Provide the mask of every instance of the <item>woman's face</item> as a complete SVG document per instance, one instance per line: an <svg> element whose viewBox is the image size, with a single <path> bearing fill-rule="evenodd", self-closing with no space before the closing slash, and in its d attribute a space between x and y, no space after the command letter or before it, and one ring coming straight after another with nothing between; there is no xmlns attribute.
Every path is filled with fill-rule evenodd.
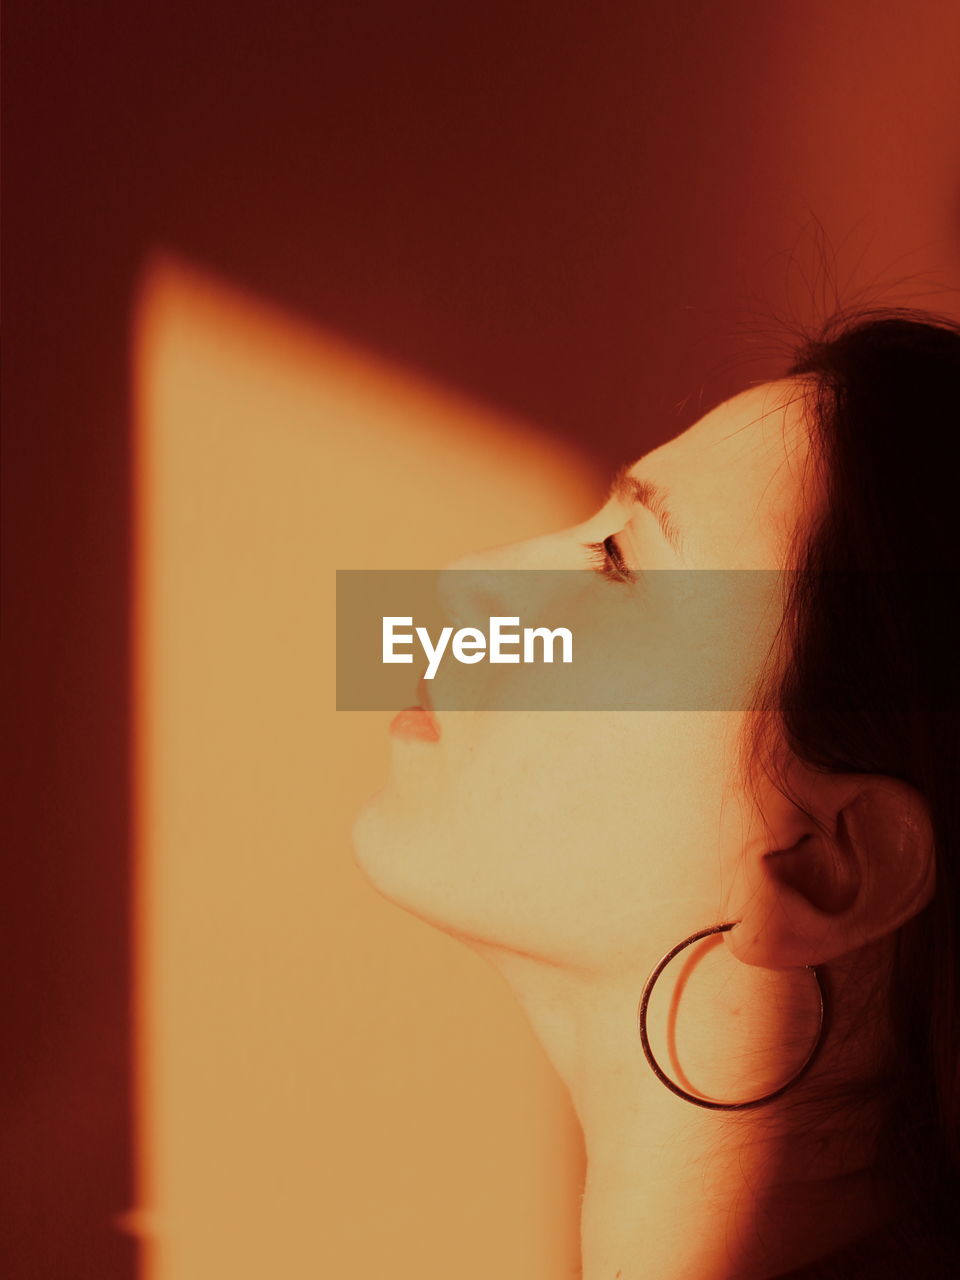
<svg viewBox="0 0 960 1280"><path fill-rule="evenodd" d="M393 737L390 778L355 822L354 841L358 866L381 894L453 934L590 973L643 966L687 934L718 921L735 860L743 853L744 799L738 782L737 753L746 714L743 710L524 711L489 709L438 712L439 741ZM669 530L645 502L654 490L624 483L595 516L580 525L460 562L454 569L588 569L595 557L585 546L613 536L628 568L639 570L777 570L785 565L793 532L808 515L806 472L809 452L800 381L784 380L750 390L714 409L695 425L627 468L626 479L648 481L669 511ZM620 665L633 648L670 655L691 643L675 613L650 609L640 587L598 579L595 618L581 609L576 636L594 626L601 645L616 618L608 669L627 680L632 674ZM714 653L718 677L729 678L731 666L750 689L758 677L778 616L751 643L738 640L736 652ZM514 602L490 613L517 614Z"/></svg>

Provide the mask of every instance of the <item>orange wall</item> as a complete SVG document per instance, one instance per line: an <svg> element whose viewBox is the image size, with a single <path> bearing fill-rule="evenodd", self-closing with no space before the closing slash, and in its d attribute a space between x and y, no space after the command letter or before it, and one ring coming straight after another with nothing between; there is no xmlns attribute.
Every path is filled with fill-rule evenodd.
<svg viewBox="0 0 960 1280"><path fill-rule="evenodd" d="M648 4L399 6L366 0L170 3L154 10L113 0L94 7L14 0L6 6L7 354L4 382L4 598L7 704L19 730L7 771L12 812L7 971L16 975L7 1030L16 1052L4 1079L7 1203L20 1225L17 1248L23 1274L130 1278L137 1268L137 1181L137 1036L150 1019L133 986L145 953L135 787L144 746L134 701L138 635L130 623L144 582L134 562L134 433L143 427L144 340L145 268L159 245L287 317L299 317L322 348L333 341L397 387L413 379L457 391L450 440L469 437L468 423L530 424L603 463L641 452L740 381L772 370L762 319L773 308L801 314L830 298L808 227L819 218L841 296L860 289L957 312L960 89L955 74L960 12L953 0L879 6L874 0ZM534 1058L490 1068L542 1100L544 1124L555 1102ZM272 483L293 483L299 433L284 437ZM423 1225L414 1206L405 1225L416 1258ZM468 1147L480 1128L462 1111L452 1114ZM380 1093L380 1119L403 1127L389 1093ZM357 480L347 453L336 463L345 493ZM413 961L431 971L440 940L431 939ZM286 956L299 958L305 925L300 914ZM549 1181L541 1193L555 1208L567 1193ZM256 1059L244 1080L266 1081L266 1059ZM306 1031L293 1021L285 1026L295 1048ZM286 1161L317 1159L291 1145Z"/></svg>

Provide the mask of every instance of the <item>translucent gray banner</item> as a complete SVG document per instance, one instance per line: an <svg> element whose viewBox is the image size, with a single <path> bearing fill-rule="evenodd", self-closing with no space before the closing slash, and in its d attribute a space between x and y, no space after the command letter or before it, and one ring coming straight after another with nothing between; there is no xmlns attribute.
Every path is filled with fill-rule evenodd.
<svg viewBox="0 0 960 1280"><path fill-rule="evenodd" d="M759 681L789 667L794 677L782 693L793 713L945 714L944 733L960 707L958 575L923 570L869 571L655 570L626 575L622 566L606 564L594 569L454 569L438 571L349 570L337 572L337 708L341 710L396 710L419 703L450 710L740 710L763 705ZM780 705L777 681L762 686L770 705Z"/></svg>
<svg viewBox="0 0 960 1280"><path fill-rule="evenodd" d="M337 572L337 707L341 710L394 710L427 698L437 710L606 710L735 709L754 704L757 674L775 642L786 575L773 571L658 570L638 574L635 581L612 581L591 570L504 570L460 569L440 571L349 570Z"/></svg>

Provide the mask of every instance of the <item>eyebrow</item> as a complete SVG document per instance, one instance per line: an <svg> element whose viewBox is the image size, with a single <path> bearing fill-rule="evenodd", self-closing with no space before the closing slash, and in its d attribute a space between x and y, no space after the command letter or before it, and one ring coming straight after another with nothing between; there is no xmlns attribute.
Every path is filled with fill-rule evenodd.
<svg viewBox="0 0 960 1280"><path fill-rule="evenodd" d="M682 548L681 533L667 504L668 498L667 491L652 481L629 474L630 464L625 464L617 470L610 487L608 501L615 497L623 501L635 503L643 506L650 511L657 519L664 537L675 551L680 555Z"/></svg>

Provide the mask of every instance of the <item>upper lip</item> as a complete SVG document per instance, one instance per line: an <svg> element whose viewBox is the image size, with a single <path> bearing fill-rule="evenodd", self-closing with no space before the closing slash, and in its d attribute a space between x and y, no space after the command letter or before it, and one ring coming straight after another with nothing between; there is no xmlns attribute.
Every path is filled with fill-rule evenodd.
<svg viewBox="0 0 960 1280"><path fill-rule="evenodd" d="M430 716L434 723L435 727L439 730L439 725L433 705L429 690L429 686L424 677L421 677L418 683L418 695L421 705Z"/></svg>
<svg viewBox="0 0 960 1280"><path fill-rule="evenodd" d="M422 706L433 715L434 710L427 683L425 677L421 677L418 683L418 695Z"/></svg>

